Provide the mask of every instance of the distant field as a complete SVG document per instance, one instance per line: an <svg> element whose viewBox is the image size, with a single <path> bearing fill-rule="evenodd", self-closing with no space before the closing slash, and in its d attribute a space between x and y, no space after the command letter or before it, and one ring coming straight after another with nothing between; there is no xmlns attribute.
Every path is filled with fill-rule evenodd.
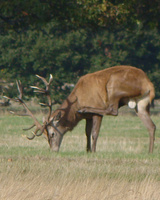
<svg viewBox="0 0 160 200"><path fill-rule="evenodd" d="M97 146L97 153L93 154L85 152L86 144L86 140L84 132L85 124L83 120L72 132L68 132L64 137L61 148L59 153L55 153L50 151L46 140L42 137L29 141L20 135L25 134L29 135L30 131L24 133L21 129L27 127L32 123L31 119L10 115L5 112L1 112L0 117L0 199L3 200L135 200L160 200L160 142L159 138L160 126L160 118L159 114L151 116L157 127L154 153L151 155L148 154L148 148L149 140L148 133L139 119L139 118L131 114L126 114L127 111L122 113L117 117L104 117ZM42 112L38 112L37 118L42 120Z"/></svg>

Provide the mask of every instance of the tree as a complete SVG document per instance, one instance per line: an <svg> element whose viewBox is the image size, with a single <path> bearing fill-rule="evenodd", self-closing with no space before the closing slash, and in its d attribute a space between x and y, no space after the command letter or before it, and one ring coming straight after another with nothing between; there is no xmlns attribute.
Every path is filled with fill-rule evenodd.
<svg viewBox="0 0 160 200"><path fill-rule="evenodd" d="M53 96L55 96L55 100L60 102L67 96L69 92L72 88L65 87L66 83L70 83L74 84L78 78L80 76L84 74L84 71L88 71L90 66L88 62L87 55L90 44L89 36L85 30L80 29L76 31L69 30L64 30L58 22L50 22L41 31L33 30L31 29L25 32L18 33L18 34L13 31L8 31L8 34L0 36L0 45L1 47L0 52L2 56L0 58L0 68L1 70L0 77L4 77L8 80L12 81L19 78L26 87L26 94L33 95L32 90L28 89L29 85L33 85L37 81L37 85L41 83L35 78L35 74L38 74L44 77L49 77L49 74L53 74L54 78L53 85ZM63 91L64 87L66 91Z"/></svg>
<svg viewBox="0 0 160 200"><path fill-rule="evenodd" d="M131 29L140 24L146 29L155 27L160 29L160 20L159 18L160 4L159 0L145 1L147 0L136 0L132 1L124 0L85 0L67 0L32 0L28 1L26 0L22 1L12 0L1 0L0 7L1 31L2 29L4 33L9 27L17 31L22 31L31 26L42 27L42 25L54 20L61 22L61 25L65 26L69 23L72 29L79 27L89 27L95 30L99 27L107 29L123 29L121 28Z"/></svg>
<svg viewBox="0 0 160 200"><path fill-rule="evenodd" d="M159 45L159 0L150 1L138 0L131 1L111 0L107 1L103 0L72 0L67 1L63 0L31 0L29 1L5 0L0 1L0 27L1 31L0 40L0 78L5 76L8 82L17 79L21 79L25 86L31 85L35 83L35 73L47 77L53 72L55 82L53 87L56 98L61 100L67 96L69 92L64 92L62 88L65 83L75 83L80 76L86 73L95 71L118 64L128 64L136 66L142 69L148 73L153 81L158 84L153 77L158 77L157 73L159 69L159 54L160 50ZM28 89L26 94L31 94L31 89Z"/></svg>

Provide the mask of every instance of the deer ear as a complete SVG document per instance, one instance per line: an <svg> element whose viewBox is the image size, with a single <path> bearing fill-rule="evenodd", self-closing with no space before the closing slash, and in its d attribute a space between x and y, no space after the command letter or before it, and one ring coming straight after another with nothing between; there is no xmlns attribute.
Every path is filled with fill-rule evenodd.
<svg viewBox="0 0 160 200"><path fill-rule="evenodd" d="M55 127L59 126L59 121L61 118L61 112L60 112L55 116L54 117L52 120L52 124L53 122L54 126L57 126Z"/></svg>
<svg viewBox="0 0 160 200"><path fill-rule="evenodd" d="M55 121L59 121L61 117L61 112L59 112L54 118Z"/></svg>

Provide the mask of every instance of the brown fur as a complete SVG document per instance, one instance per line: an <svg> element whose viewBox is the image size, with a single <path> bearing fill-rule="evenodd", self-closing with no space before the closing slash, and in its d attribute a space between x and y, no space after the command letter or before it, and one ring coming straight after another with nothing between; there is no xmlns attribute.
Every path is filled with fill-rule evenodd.
<svg viewBox="0 0 160 200"><path fill-rule="evenodd" d="M103 115L118 115L118 108L124 105L127 105L130 99L135 99L136 103L137 102L136 111L148 129L150 134L150 147L149 151L152 153L153 149L155 126L149 116L149 107L155 95L154 87L144 72L140 69L134 67L128 66L117 66L106 69L85 75L80 78L72 92L59 108L52 114L51 119L54 124L54 118L61 112L61 116L56 125L57 129L62 133L62 136L69 130L73 129L81 119L86 119L87 151L92 151L96 151L96 144ZM54 149L54 142L52 142L51 148L59 151L60 144L62 139L61 137L60 142L54 138L58 146ZM140 104L139 97L144 96L146 92L148 95L143 104L143 97ZM93 141L92 150L91 149L91 144L90 140L91 134ZM146 117L141 117L142 115L147 116L147 120ZM150 124L149 127L145 124Z"/></svg>

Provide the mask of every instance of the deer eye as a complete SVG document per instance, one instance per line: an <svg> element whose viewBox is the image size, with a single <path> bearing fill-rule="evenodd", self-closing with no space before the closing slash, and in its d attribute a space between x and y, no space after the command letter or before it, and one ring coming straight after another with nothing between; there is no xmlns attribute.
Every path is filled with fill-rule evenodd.
<svg viewBox="0 0 160 200"><path fill-rule="evenodd" d="M53 132L51 135L51 138L53 138L55 134Z"/></svg>

